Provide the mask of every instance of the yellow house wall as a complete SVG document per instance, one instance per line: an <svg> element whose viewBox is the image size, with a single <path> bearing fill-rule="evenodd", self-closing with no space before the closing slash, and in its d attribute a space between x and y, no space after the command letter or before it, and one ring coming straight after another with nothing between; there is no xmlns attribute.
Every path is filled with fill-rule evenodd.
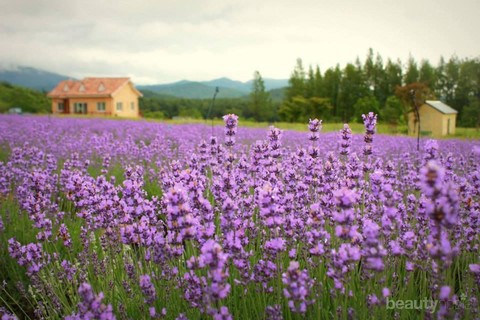
<svg viewBox="0 0 480 320"><path fill-rule="evenodd" d="M87 114L90 115L111 115L112 113L112 99L110 98L70 98L69 101L70 109L70 113L74 113L74 104L77 103L87 103ZM105 112L103 112L97 111L97 102L105 102L106 105Z"/></svg>
<svg viewBox="0 0 480 320"><path fill-rule="evenodd" d="M448 119L450 119L450 135L455 133L456 118L456 114L444 114L440 112L434 108L424 104L419 108L420 119L421 123L420 124L421 128L419 129L423 132L430 132L432 136L437 137L447 135L447 131ZM410 134L416 135L417 133L416 127L414 121L415 118L414 113L410 113L409 118L408 125Z"/></svg>
<svg viewBox="0 0 480 320"><path fill-rule="evenodd" d="M75 113L74 104L77 103L87 103L87 115L112 115L113 107L113 102L112 104L113 99L109 97L104 98L79 98L57 99L52 99L52 113L62 113L73 114ZM103 112L97 110L97 102L105 102L105 111ZM65 110L69 112L58 112L58 102L64 102L65 106Z"/></svg>
<svg viewBox="0 0 480 320"><path fill-rule="evenodd" d="M127 117L134 118L139 117L139 113L138 96L129 83L128 85L123 86L120 90L113 95L113 114L120 117ZM122 110L118 111L116 108L117 102L122 102ZM133 109L132 111L131 104L133 101Z"/></svg>
<svg viewBox="0 0 480 320"><path fill-rule="evenodd" d="M449 135L455 134L456 120L456 114L447 114L443 115L443 126L442 135L444 135L451 134ZM450 127L448 130L448 119L450 119Z"/></svg>

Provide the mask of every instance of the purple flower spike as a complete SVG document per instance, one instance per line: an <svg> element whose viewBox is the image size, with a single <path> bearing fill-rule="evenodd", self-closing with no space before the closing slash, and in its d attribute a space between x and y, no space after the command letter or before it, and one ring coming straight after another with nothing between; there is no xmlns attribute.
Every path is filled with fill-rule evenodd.
<svg viewBox="0 0 480 320"><path fill-rule="evenodd" d="M295 261L291 261L286 273L282 273L282 280L286 287L283 292L284 292L284 296L288 299L288 303L289 307L292 312L304 314L307 310L307 306L314 303L314 300L308 299L312 289L314 282L309 276L306 269L302 270L299 269L299 263Z"/></svg>
<svg viewBox="0 0 480 320"><path fill-rule="evenodd" d="M80 296L80 301L81 301L78 305L78 313L65 317L66 320L92 319L113 320L117 318L113 315L112 305L106 305L102 303L103 297L103 293L100 293L97 295L93 292L92 287L87 283L82 283L79 288L78 292Z"/></svg>
<svg viewBox="0 0 480 320"><path fill-rule="evenodd" d="M319 138L319 131L321 131L322 127L322 120L314 119L310 119L309 122L308 128L310 132L309 136L309 140L313 142L317 141Z"/></svg>
<svg viewBox="0 0 480 320"><path fill-rule="evenodd" d="M368 156L372 154L372 148L373 136L375 133L376 126L377 120L377 115L370 111L367 115L363 114L362 117L364 122L365 132L364 140L365 142L364 151L364 155Z"/></svg>
<svg viewBox="0 0 480 320"><path fill-rule="evenodd" d="M149 275L143 275L141 276L140 277L140 286L142 290L142 291L146 298L145 301L148 304L152 304L155 302L156 298L156 292L155 288L152 283Z"/></svg>

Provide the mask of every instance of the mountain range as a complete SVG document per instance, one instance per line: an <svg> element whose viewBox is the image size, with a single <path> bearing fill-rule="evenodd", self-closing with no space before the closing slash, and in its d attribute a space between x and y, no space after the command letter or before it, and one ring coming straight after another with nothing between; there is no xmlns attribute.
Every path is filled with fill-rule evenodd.
<svg viewBox="0 0 480 320"><path fill-rule="evenodd" d="M147 96L175 97L179 98L200 99L212 98L216 87L219 87L218 98L238 98L247 96L252 90L253 80L245 82L238 81L223 77L222 78L206 81L196 81L184 80L172 83L148 85L138 85L135 87ZM73 78L68 76L54 73L30 67L18 66L17 67L8 69L0 69L0 80L15 85L47 92L53 89L60 81ZM283 92L282 88L288 86L288 80L284 79L274 79L264 78L264 83L267 91L271 91L273 95L277 96Z"/></svg>

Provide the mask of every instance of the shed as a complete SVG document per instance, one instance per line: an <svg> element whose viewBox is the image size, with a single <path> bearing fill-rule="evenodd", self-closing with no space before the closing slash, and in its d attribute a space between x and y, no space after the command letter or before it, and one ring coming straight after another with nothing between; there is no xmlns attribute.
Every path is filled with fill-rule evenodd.
<svg viewBox="0 0 480 320"><path fill-rule="evenodd" d="M436 100L427 100L419 107L420 127L421 134L428 134L437 137L455 134L456 120L458 112L454 109L440 101ZM418 135L418 123L414 112L410 112L408 116L408 130L409 134Z"/></svg>

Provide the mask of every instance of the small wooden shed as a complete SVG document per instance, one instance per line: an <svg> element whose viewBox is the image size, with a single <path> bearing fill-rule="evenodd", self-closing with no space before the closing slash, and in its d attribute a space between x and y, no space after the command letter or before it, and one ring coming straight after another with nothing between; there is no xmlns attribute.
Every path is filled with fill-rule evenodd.
<svg viewBox="0 0 480 320"><path fill-rule="evenodd" d="M455 134L456 120L458 112L454 109L440 101L434 100L427 100L419 107L420 127L421 134L430 135L437 137ZM414 111L408 114L408 132L413 135L417 135L418 127L418 123Z"/></svg>

